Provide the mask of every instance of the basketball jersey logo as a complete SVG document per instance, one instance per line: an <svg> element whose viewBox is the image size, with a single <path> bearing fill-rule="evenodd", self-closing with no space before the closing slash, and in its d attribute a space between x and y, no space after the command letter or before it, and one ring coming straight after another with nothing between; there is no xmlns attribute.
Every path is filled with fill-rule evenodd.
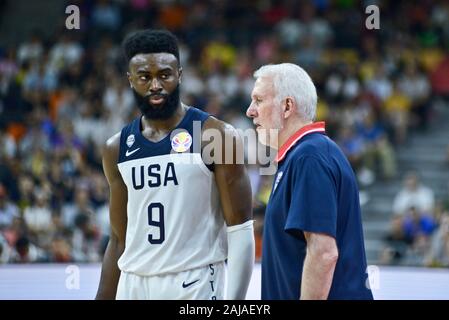
<svg viewBox="0 0 449 320"><path fill-rule="evenodd" d="M187 151L190 147L192 143L192 138L190 134L186 131L183 131L178 133L173 137L171 142L172 148L175 152L181 153Z"/></svg>
<svg viewBox="0 0 449 320"><path fill-rule="evenodd" d="M132 145L133 145L135 141L135 137L134 134L130 134L127 138L126 143L129 149Z"/></svg>

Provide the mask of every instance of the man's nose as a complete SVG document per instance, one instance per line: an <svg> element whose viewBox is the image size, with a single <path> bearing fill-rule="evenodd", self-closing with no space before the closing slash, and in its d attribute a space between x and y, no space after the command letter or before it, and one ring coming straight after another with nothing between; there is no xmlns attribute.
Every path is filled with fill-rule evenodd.
<svg viewBox="0 0 449 320"><path fill-rule="evenodd" d="M257 113L256 112L255 106L254 108L253 103L251 103L248 108L246 112L246 116L250 118L252 118L256 117Z"/></svg>
<svg viewBox="0 0 449 320"><path fill-rule="evenodd" d="M160 83L157 78L153 78L151 81L150 86L150 88L149 88L151 92L158 92L162 90L162 87Z"/></svg>

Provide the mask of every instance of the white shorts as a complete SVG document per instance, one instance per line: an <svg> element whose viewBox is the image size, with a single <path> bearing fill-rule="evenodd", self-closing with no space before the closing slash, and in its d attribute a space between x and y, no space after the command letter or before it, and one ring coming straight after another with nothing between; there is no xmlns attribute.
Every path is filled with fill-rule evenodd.
<svg viewBox="0 0 449 320"><path fill-rule="evenodd" d="M125 272L121 272L116 295L116 300L224 300L225 262L211 264L201 268L193 269L178 273L169 274L154 276L141 276Z"/></svg>

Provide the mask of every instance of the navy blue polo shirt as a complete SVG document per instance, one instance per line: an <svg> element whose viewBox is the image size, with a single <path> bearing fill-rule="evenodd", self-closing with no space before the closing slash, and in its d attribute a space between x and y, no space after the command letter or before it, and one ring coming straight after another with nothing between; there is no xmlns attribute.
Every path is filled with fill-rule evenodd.
<svg viewBox="0 0 449 320"><path fill-rule="evenodd" d="M291 137L279 150L277 157L278 167L265 215L263 238L262 269L262 299L273 300L299 299L300 293L303 265L306 254L306 242L303 232L322 233L335 237L339 254L328 299L373 299L371 290L367 288L367 265L364 244L358 190L355 176L348 161L338 146L325 135L324 122L317 122L302 128Z"/></svg>

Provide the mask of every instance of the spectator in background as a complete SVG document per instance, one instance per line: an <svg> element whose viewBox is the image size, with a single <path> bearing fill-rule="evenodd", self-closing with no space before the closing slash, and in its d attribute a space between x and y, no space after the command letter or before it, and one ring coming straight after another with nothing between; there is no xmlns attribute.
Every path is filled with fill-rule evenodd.
<svg viewBox="0 0 449 320"><path fill-rule="evenodd" d="M27 235L28 233L28 228L23 218L21 217L15 217L13 220L11 225L2 231L2 233L7 242L12 249L15 245L18 240L22 237Z"/></svg>
<svg viewBox="0 0 449 320"><path fill-rule="evenodd" d="M0 123L0 159L4 157L4 158L13 159L16 153L17 147L15 140L6 132L5 128L2 128Z"/></svg>
<svg viewBox="0 0 449 320"><path fill-rule="evenodd" d="M442 206L443 210L448 211L449 211L449 182L448 180L446 193L443 197Z"/></svg>
<svg viewBox="0 0 449 320"><path fill-rule="evenodd" d="M434 208L435 202L434 192L429 188L421 184L419 180L418 176L416 172L410 172L406 174L404 181L404 186L394 198L393 207L393 213L397 215L405 215L409 209L409 208L414 207L419 214L428 213L426 214L431 214Z"/></svg>
<svg viewBox="0 0 449 320"><path fill-rule="evenodd" d="M84 50L80 44L70 37L72 36L67 32L63 32L60 36L58 42L54 44L50 51L49 56L49 66L58 73L65 68L71 65L76 63L81 60Z"/></svg>
<svg viewBox="0 0 449 320"><path fill-rule="evenodd" d="M402 260L406 253L408 245L411 245L412 243L411 239L407 238L404 231L402 217L394 216L391 224L389 233L385 238L386 244L387 242L387 247L382 250L380 259L383 264L397 264Z"/></svg>
<svg viewBox="0 0 449 320"><path fill-rule="evenodd" d="M91 19L93 26L97 29L103 31L107 31L112 32L117 31L120 26L122 17L121 16L121 12L116 3L109 0L98 0L93 8Z"/></svg>
<svg viewBox="0 0 449 320"><path fill-rule="evenodd" d="M31 34L28 41L22 43L19 47L17 55L18 63L22 64L26 62L30 62L32 63L39 60L42 56L44 52L44 48L43 44L42 37L39 31L35 30Z"/></svg>
<svg viewBox="0 0 449 320"><path fill-rule="evenodd" d="M30 95L37 93L41 93L46 94L50 92L56 88L57 84L57 78L53 71L47 67L44 63L35 63L26 75L24 80L23 87L25 94Z"/></svg>
<svg viewBox="0 0 449 320"><path fill-rule="evenodd" d="M1 184L0 185L0 231L1 231L11 226L14 218L19 216L19 211L16 205L12 203L9 201L7 191L5 187Z"/></svg>
<svg viewBox="0 0 449 320"><path fill-rule="evenodd" d="M387 72L383 65L377 65L375 72L374 77L366 82L366 87L368 91L372 93L375 97L381 101L385 101L392 93L392 85L391 81L388 77Z"/></svg>
<svg viewBox="0 0 449 320"><path fill-rule="evenodd" d="M7 263L10 261L11 251L12 251L11 248L3 235L0 232L0 265L3 264Z"/></svg>
<svg viewBox="0 0 449 320"><path fill-rule="evenodd" d="M66 263L74 261L72 254L72 249L69 243L66 238L62 235L58 234L52 240L50 248L49 256L48 258L49 262L58 263ZM83 261L76 261L79 262L85 262Z"/></svg>
<svg viewBox="0 0 449 320"><path fill-rule="evenodd" d="M357 124L357 132L363 139L365 148L364 157L364 165L370 170L375 173L379 172L382 179L390 179L395 177L397 169L396 166L395 154L389 141L388 141L386 132L380 121L379 121L372 110L365 115L363 122Z"/></svg>
<svg viewBox="0 0 449 320"><path fill-rule="evenodd" d="M421 235L428 239L436 227L436 223L433 218L429 213L419 213L415 207L410 207L407 211L405 215L402 220L403 224L404 235L408 242L414 243Z"/></svg>
<svg viewBox="0 0 449 320"><path fill-rule="evenodd" d="M400 89L411 101L411 110L414 116L413 123L422 128L427 128L431 110L431 106L428 101L431 90L430 84L428 79L424 73L420 69L416 62L412 61L406 65L404 74L401 77L398 84Z"/></svg>
<svg viewBox="0 0 449 320"><path fill-rule="evenodd" d="M96 226L92 222L91 216L87 214L83 213L79 213L75 218L74 222L75 226L72 239L73 255L74 260L78 262L100 262L99 249L99 233Z"/></svg>
<svg viewBox="0 0 449 320"><path fill-rule="evenodd" d="M62 214L62 220L64 225L68 228L74 228L75 224L76 217L82 214L92 218L94 218L95 212L89 197L88 188L81 186L77 186L75 191L74 202L72 203L68 203L63 207Z"/></svg>
<svg viewBox="0 0 449 320"><path fill-rule="evenodd" d="M429 254L426 259L427 265L434 267L449 267L449 211L446 211L441 218L439 227L432 238L431 243L431 249Z"/></svg>
<svg viewBox="0 0 449 320"><path fill-rule="evenodd" d="M14 202L18 200L19 196L19 192L17 182L17 178L14 173L13 169L16 164L17 167L17 162L13 162L15 158L11 157L0 147L0 186L4 187L4 192L7 192L10 199ZM1 146L5 148L5 145Z"/></svg>
<svg viewBox="0 0 449 320"><path fill-rule="evenodd" d="M23 236L17 240L15 245L15 249L12 254L11 258L11 262L16 263L28 263L41 262L45 262L47 259L45 251L30 242L29 237Z"/></svg>
<svg viewBox="0 0 449 320"><path fill-rule="evenodd" d="M34 204L29 207L25 208L23 215L26 223L29 229L29 233L30 239L33 239L35 243L38 243L44 246L48 246L51 240L49 238L51 235L50 231L52 228L52 214L51 209L49 205L49 195L48 190L39 189L35 189L35 199Z"/></svg>
<svg viewBox="0 0 449 320"><path fill-rule="evenodd" d="M338 135L337 141L342 150L350 162L353 169L356 171L361 168L363 164L363 160L365 149L363 138L355 132L351 126L345 126L341 127Z"/></svg>
<svg viewBox="0 0 449 320"><path fill-rule="evenodd" d="M393 140L395 144L400 145L406 141L409 123L409 115L411 107L411 99L399 89L398 82L394 80L392 94L386 99L383 105L387 117L389 122L393 128Z"/></svg>

